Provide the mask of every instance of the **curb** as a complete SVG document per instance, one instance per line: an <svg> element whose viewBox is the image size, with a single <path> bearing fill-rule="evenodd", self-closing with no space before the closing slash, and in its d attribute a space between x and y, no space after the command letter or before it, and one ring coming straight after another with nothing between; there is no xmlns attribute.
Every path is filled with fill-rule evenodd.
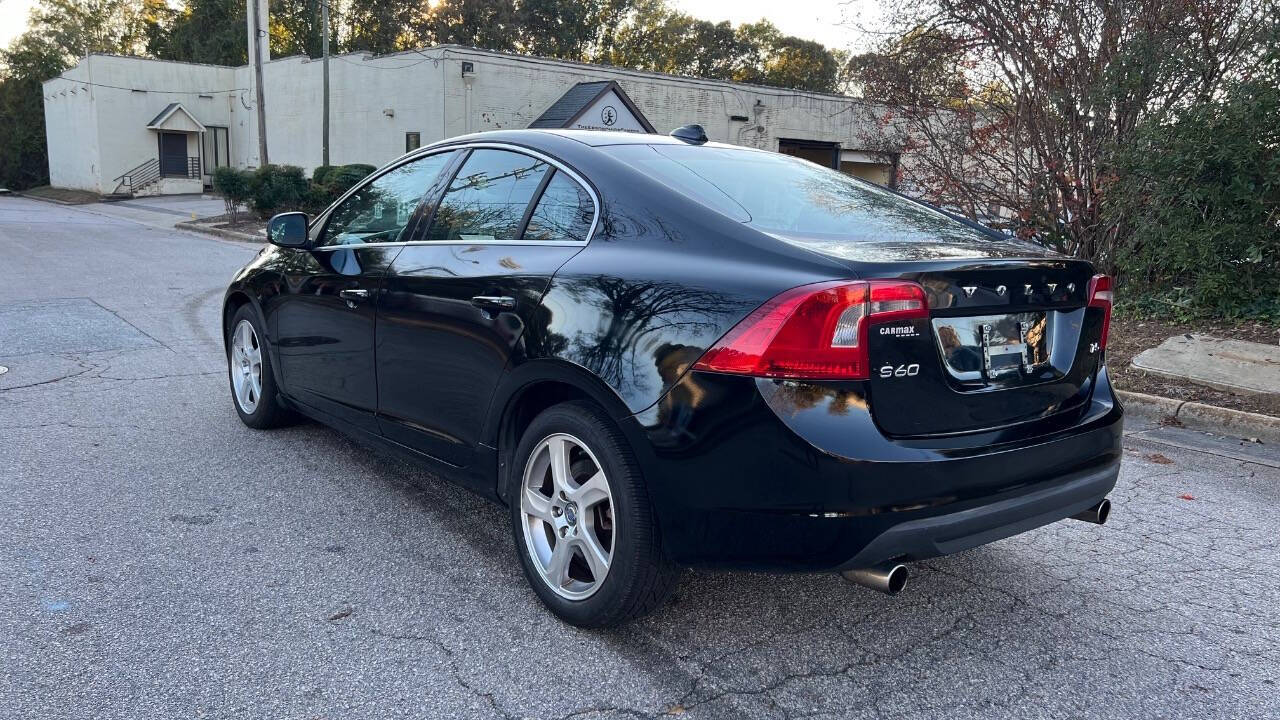
<svg viewBox="0 0 1280 720"><path fill-rule="evenodd" d="M1280 442L1280 417L1240 411L1189 401L1184 401L1140 393L1116 390L1116 394L1124 404L1124 411L1159 420L1172 417L1185 427L1238 437Z"/></svg>
<svg viewBox="0 0 1280 720"><path fill-rule="evenodd" d="M265 243L266 237L214 227L199 223L187 221L180 221L173 226L178 229L240 242Z"/></svg>

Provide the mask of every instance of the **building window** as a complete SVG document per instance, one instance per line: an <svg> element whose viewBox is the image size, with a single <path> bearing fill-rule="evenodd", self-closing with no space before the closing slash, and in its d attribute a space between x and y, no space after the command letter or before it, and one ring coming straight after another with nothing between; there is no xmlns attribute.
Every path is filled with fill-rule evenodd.
<svg viewBox="0 0 1280 720"><path fill-rule="evenodd" d="M204 174L211 174L216 167L230 166L229 155L228 127L207 126L203 138L203 154Z"/></svg>
<svg viewBox="0 0 1280 720"><path fill-rule="evenodd" d="M408 152L417 149L421 146L421 138L419 132L407 132L405 135L405 151Z"/></svg>

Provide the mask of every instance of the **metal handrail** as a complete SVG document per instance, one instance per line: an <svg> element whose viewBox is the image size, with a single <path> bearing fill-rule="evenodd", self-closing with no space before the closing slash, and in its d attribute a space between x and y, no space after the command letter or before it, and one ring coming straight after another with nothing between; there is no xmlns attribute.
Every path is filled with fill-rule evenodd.
<svg viewBox="0 0 1280 720"><path fill-rule="evenodd" d="M114 178L118 183L114 192L119 193L122 188L127 188L130 194L158 180L160 176L159 160L151 159Z"/></svg>
<svg viewBox="0 0 1280 720"><path fill-rule="evenodd" d="M158 181L164 176L158 159L150 159L113 179L118 183L112 194L119 194L123 189L132 194ZM202 165L200 156L187 156L185 177L196 180L202 176Z"/></svg>

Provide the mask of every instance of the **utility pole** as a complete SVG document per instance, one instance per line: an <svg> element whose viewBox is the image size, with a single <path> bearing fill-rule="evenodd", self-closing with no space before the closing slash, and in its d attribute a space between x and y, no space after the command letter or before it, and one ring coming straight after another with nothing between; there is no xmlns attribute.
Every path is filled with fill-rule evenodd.
<svg viewBox="0 0 1280 720"><path fill-rule="evenodd" d="M263 33L259 3L268 0L252 0L253 26L253 45L251 49L253 54L255 81L258 128L258 139L261 167L269 163L268 157L265 118L262 60L262 54L261 50Z"/></svg>
<svg viewBox="0 0 1280 720"><path fill-rule="evenodd" d="M329 142L330 138L330 95L329 52L330 29L329 18L329 0L320 0L322 8L323 37L322 44L323 66L323 109L322 132L322 165L326 166L330 164Z"/></svg>

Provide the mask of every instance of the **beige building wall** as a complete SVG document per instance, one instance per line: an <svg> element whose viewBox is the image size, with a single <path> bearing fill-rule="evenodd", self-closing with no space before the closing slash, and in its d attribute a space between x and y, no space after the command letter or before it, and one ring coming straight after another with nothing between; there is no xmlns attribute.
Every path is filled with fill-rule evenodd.
<svg viewBox="0 0 1280 720"><path fill-rule="evenodd" d="M846 170L881 182L890 179L895 159L862 152L886 108L846 97L664 75L450 46L376 57L364 53L331 57L331 164L383 164L406 152L406 133L418 133L423 145L448 137L489 130L525 128L576 83L615 79L660 133L688 123L701 123L712 140L777 151L782 139L839 144L839 157L851 160ZM45 109L52 183L56 185L111 193L119 175L158 155L156 132L145 127L170 102L178 102L203 125L228 128L231 165L247 169L260 165L251 67L235 68L93 54L45 86ZM289 56L264 63L266 131L271 163L299 165L309 172L322 162L322 61ZM204 155L194 135L190 151ZM174 183L169 187L190 189L191 183Z"/></svg>
<svg viewBox="0 0 1280 720"><path fill-rule="evenodd" d="M205 126L238 127L243 133L249 118L236 83L236 68L104 55L91 55L58 77L43 83L51 184L109 194L117 185L116 177L158 156L157 133L146 125L172 102L178 102ZM201 154L197 135L188 140L188 153L195 157Z"/></svg>

